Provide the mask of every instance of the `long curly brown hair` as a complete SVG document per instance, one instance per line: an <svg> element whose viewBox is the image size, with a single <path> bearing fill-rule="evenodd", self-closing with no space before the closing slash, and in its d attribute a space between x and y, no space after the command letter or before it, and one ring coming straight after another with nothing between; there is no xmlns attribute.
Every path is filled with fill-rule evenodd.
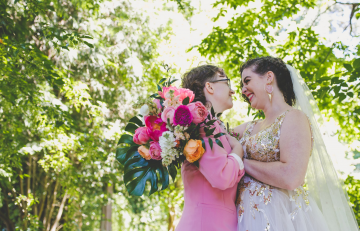
<svg viewBox="0 0 360 231"><path fill-rule="evenodd" d="M269 56L263 57L251 59L247 61L241 66L240 71L241 76L243 71L243 70L247 68L252 67L252 71L258 74L262 75L269 71L273 72L277 81L277 85L282 93L284 97L286 103L292 107L295 103L295 95L293 87L292 79L291 78L290 73L282 59ZM250 104L249 99L242 93L243 98ZM240 88L243 88L243 84L241 80Z"/></svg>
<svg viewBox="0 0 360 231"><path fill-rule="evenodd" d="M215 79L215 75L216 73L220 73L221 75L225 75L225 74L224 70L214 65L206 64L207 65L202 65L194 68L184 74L182 78L182 87L185 88L189 89L194 92L195 96L194 101L199 101L205 105L206 106L211 106L211 103L207 101L205 95L204 91L205 83L207 82Z"/></svg>

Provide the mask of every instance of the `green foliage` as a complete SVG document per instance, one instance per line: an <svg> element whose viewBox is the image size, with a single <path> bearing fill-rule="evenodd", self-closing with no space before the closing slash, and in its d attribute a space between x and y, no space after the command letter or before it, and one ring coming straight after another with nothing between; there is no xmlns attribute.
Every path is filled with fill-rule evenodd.
<svg viewBox="0 0 360 231"><path fill-rule="evenodd" d="M121 147L117 149L117 158L120 163L124 166L124 183L127 189L129 194L135 196L142 196L144 192L146 186L146 182L150 180L151 186L150 195L158 191L158 182L162 182L162 186L161 191L167 188L169 184L169 173L167 168L163 166L160 161L151 160L147 161L139 154L138 149L139 145L133 143L133 137L129 135L125 134L120 138L118 145L119 144L131 145L127 147ZM137 120L132 118L131 120Z"/></svg>
<svg viewBox="0 0 360 231"><path fill-rule="evenodd" d="M340 40L330 45L326 45L321 41L326 41L313 30L312 26L292 28L283 26L284 19L295 17L300 17L295 21L299 23L303 18L297 15L301 9L311 9L321 3L315 0L309 1L288 0L284 1L274 1L262 0L260 5L255 8L248 7L251 1L225 0L219 0L213 6L220 8L217 16L212 19L216 21L225 16L228 8L243 8L244 12L235 14L228 22L226 27L215 27L211 33L195 48L204 56L218 60L226 60L220 63L230 76L239 77L238 71L242 63L250 58L269 55L278 56L299 70L302 76L312 92L322 112L329 118L335 119L340 126L339 137L344 141L350 142L360 139L359 120L359 82L360 76L359 61L359 51L352 54L354 58L350 61L347 57L350 51ZM235 79L236 86L240 86L239 81ZM285 42L277 43L277 40L284 40L285 35ZM236 92L240 94L242 89L237 88ZM255 113L258 118L262 114Z"/></svg>
<svg viewBox="0 0 360 231"><path fill-rule="evenodd" d="M48 230L52 229L77 230L93 230L100 226L102 206L112 201L112 194L106 189L113 188L115 193L123 194L127 193L122 180L123 167L117 165L115 155L116 141L124 131L123 122L131 118L135 112L128 104L133 100L130 96L142 95L149 89L157 89L154 83L167 73L157 61L156 47L169 32L168 23L160 28L150 29L149 19L133 9L129 1L119 1L114 5L100 1L85 1L71 0L58 2L49 0L43 1L22 0L18 1L1 1L0 6L0 139L0 196L0 229L15 230ZM143 71L140 75L131 60L137 61ZM134 130L133 126L126 129L130 132Z"/></svg>
<svg viewBox="0 0 360 231"><path fill-rule="evenodd" d="M360 229L360 180L357 180L352 177L353 176L348 176L344 183L347 189L347 192L350 199L351 204L352 204L355 215L355 217L358 223Z"/></svg>

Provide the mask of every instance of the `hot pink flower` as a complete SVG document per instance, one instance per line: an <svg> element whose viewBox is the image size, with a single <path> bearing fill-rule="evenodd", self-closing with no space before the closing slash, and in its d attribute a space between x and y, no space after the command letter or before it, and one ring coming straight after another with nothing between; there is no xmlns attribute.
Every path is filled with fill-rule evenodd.
<svg viewBox="0 0 360 231"><path fill-rule="evenodd" d="M149 134L148 133L148 128L144 127L140 127L136 129L133 138L134 143L139 144L139 145L146 144L150 138Z"/></svg>
<svg viewBox="0 0 360 231"><path fill-rule="evenodd" d="M193 117L193 123L198 124L204 121L208 115L208 111L204 105L201 102L197 101L198 102L191 103L187 105Z"/></svg>
<svg viewBox="0 0 360 231"><path fill-rule="evenodd" d="M145 119L145 124L148 129L148 133L150 137L153 141L159 141L159 137L161 136L164 131L167 131L166 127L166 123L163 122L162 119L156 116L146 116Z"/></svg>
<svg viewBox="0 0 360 231"><path fill-rule="evenodd" d="M178 125L185 126L190 124L192 122L193 118L193 117L189 109L186 105L181 105L175 110L173 123L175 126Z"/></svg>
<svg viewBox="0 0 360 231"><path fill-rule="evenodd" d="M149 150L151 158L155 160L160 160L162 159L161 155L161 151L162 151L159 143L154 141L152 141L150 142L150 146Z"/></svg>
<svg viewBox="0 0 360 231"><path fill-rule="evenodd" d="M171 124L173 124L173 120L175 111L175 108L170 106L168 107L166 107L162 113L161 116L162 121L166 123L167 123L167 119L169 119Z"/></svg>

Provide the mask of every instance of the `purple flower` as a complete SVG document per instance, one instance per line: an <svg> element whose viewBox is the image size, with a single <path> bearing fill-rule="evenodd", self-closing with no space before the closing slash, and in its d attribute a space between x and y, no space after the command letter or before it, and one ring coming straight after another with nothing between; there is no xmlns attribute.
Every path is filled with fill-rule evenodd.
<svg viewBox="0 0 360 231"><path fill-rule="evenodd" d="M186 105L179 105L175 111L174 116L173 123L175 126L178 125L184 126L188 125L192 122L193 118L193 117L189 109Z"/></svg>

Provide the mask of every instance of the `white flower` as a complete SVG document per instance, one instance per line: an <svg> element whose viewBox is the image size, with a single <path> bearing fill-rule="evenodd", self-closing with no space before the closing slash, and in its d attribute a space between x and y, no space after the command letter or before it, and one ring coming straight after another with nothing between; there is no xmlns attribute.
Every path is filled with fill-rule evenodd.
<svg viewBox="0 0 360 231"><path fill-rule="evenodd" d="M162 163L164 166L168 166L170 164L177 158L179 158L179 153L176 149L172 148L173 149L167 149L165 152L164 149L161 153L162 159Z"/></svg>
<svg viewBox="0 0 360 231"><path fill-rule="evenodd" d="M140 108L140 112L139 113L143 116L147 116L148 115L150 111L149 110L149 106L146 104L145 104Z"/></svg>
<svg viewBox="0 0 360 231"><path fill-rule="evenodd" d="M176 140L173 133L169 131L165 131L167 132L163 132L161 137L159 137L159 143L162 151L173 148L174 147L177 145Z"/></svg>

